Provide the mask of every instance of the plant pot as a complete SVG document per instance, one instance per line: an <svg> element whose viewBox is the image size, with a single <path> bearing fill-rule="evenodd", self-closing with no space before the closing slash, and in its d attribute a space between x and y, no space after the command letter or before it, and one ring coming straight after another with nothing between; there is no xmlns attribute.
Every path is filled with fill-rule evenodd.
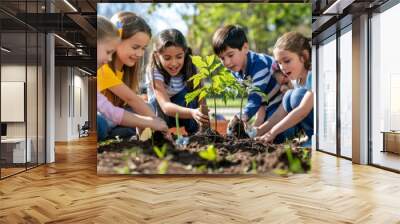
<svg viewBox="0 0 400 224"><path fill-rule="evenodd" d="M228 120L217 120L217 129L216 131L221 135L225 136L226 134L227 127L229 122ZM211 124L211 128L215 130L215 120L211 120L210 122Z"/></svg>
<svg viewBox="0 0 400 224"><path fill-rule="evenodd" d="M177 128L175 127L171 128L169 128L169 130L172 134L177 135ZM180 128L180 134L183 135L187 135L187 133L184 127L180 127L179 130Z"/></svg>

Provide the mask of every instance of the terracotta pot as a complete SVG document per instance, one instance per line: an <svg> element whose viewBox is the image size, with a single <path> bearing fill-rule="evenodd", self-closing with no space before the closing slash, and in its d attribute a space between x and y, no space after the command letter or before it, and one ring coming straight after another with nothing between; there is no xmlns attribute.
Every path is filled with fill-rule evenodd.
<svg viewBox="0 0 400 224"><path fill-rule="evenodd" d="M226 131L229 121L227 120L217 120L217 132L222 135L224 136L226 135ZM215 129L215 120L212 120L210 121L212 129L216 130Z"/></svg>
<svg viewBox="0 0 400 224"><path fill-rule="evenodd" d="M187 135L187 133L184 127L180 127L180 134L183 135ZM176 127L172 127L174 128L170 128L169 130L172 134L177 135L176 130L177 130Z"/></svg>

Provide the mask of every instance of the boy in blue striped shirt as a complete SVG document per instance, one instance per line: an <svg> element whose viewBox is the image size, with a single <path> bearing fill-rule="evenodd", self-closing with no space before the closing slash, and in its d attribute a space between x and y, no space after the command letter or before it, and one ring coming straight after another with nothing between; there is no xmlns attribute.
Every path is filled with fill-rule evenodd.
<svg viewBox="0 0 400 224"><path fill-rule="evenodd" d="M247 38L243 28L236 25L229 25L218 29L213 36L212 43L214 52L220 59L223 64L233 75L238 81L246 80L250 80L252 85L259 88L260 90L268 95L268 102L263 102L264 100L262 96L256 92L251 92L248 97L248 101L243 111L242 120L245 124L260 110L265 110L265 115L264 122L273 114L280 104L282 99L282 94L280 90L280 85L272 74L272 64L274 63L274 59L268 55L254 52L249 49ZM239 120L239 116L235 115L229 123L228 128L232 128ZM261 124L255 124L256 126Z"/></svg>

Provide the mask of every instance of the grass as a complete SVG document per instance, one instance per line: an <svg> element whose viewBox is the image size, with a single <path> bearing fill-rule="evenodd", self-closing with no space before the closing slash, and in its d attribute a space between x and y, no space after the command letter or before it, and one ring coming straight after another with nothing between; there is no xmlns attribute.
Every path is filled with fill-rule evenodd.
<svg viewBox="0 0 400 224"><path fill-rule="evenodd" d="M240 98L233 100L228 100L227 104L225 105L224 101L222 99L218 99L216 100L217 108L234 107L239 108L240 106ZM208 107L210 108L214 106L214 102L212 98L208 98L206 99ZM243 108L247 103L247 99L244 99L243 104Z"/></svg>

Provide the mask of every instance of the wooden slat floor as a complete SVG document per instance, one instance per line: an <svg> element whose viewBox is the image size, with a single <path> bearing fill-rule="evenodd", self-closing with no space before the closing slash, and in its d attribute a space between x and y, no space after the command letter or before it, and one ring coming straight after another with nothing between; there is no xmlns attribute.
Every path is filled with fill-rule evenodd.
<svg viewBox="0 0 400 224"><path fill-rule="evenodd" d="M227 176L223 177L197 176L140 177L130 176L104 176L100 177L96 175L96 158L95 139L92 137L68 144L57 144L56 155L56 163L39 167L24 173L0 181L0 223L153 223L297 223L400 223L400 175L368 166L354 165L349 161L318 152L313 153L313 170L310 174L295 175L288 178L270 175L262 176Z"/></svg>

